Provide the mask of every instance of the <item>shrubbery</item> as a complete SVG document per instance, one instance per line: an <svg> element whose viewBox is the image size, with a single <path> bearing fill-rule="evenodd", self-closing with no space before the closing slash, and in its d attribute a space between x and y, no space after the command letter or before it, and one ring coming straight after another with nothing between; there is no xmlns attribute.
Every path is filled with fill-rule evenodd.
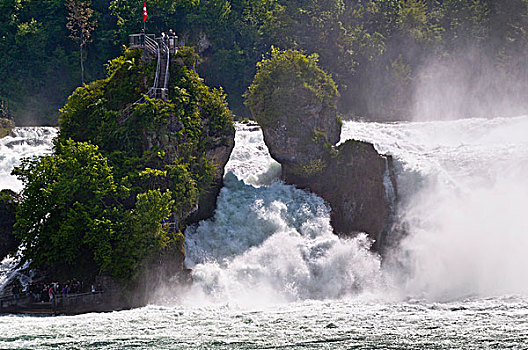
<svg viewBox="0 0 528 350"><path fill-rule="evenodd" d="M280 120L282 116L293 116L302 115L301 110L315 106L320 106L324 108L335 109L338 94L337 87L331 77L318 66L318 55L307 56L298 51L292 50L282 51L273 47L269 58L265 58L257 64L257 72L246 96L246 102L253 116L259 124L265 126L274 121Z"/></svg>
<svg viewBox="0 0 528 350"><path fill-rule="evenodd" d="M184 220L196 208L200 194L206 192L211 184L215 167L205 155L208 150L225 142L232 134L232 113L228 110L223 92L208 88L193 70L195 54L187 49L183 49L172 61L169 101L146 98L136 103L152 82L155 62L143 61L139 50L126 51L124 55L109 62L107 78L93 82L75 91L61 111L61 129L55 144L54 154L36 159L27 159L13 172L25 183L20 208L17 215L16 232L22 243L22 259L30 261L32 265L64 278L72 276L92 276L102 273L124 280L134 277L142 263L169 250L182 252ZM126 120L122 118L125 108L130 112ZM162 222L172 221L172 230Z"/></svg>

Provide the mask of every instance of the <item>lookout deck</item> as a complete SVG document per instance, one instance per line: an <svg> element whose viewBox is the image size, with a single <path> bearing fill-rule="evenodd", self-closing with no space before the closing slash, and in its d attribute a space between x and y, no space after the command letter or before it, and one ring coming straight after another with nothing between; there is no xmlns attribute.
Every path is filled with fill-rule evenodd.
<svg viewBox="0 0 528 350"><path fill-rule="evenodd" d="M111 311L115 309L115 304L109 304L108 296L99 291L92 293L76 293L63 296L59 295L52 301L48 301L44 302L34 301L32 297L28 295L15 299L12 296L0 298L0 314L4 313L15 314L44 315L51 315L66 314L70 315L91 312Z"/></svg>
<svg viewBox="0 0 528 350"><path fill-rule="evenodd" d="M134 49L144 49L144 57L155 57L157 62L155 77L152 87L147 91L146 96L153 98L168 100L168 92L170 60L170 55L177 53L177 47L176 43L177 37L173 35L157 37L153 34L139 33L141 34L133 34L129 35L129 48ZM123 110L118 116L118 120L120 124L124 124L130 117L132 112L132 105L139 103L144 103L145 97L143 96Z"/></svg>

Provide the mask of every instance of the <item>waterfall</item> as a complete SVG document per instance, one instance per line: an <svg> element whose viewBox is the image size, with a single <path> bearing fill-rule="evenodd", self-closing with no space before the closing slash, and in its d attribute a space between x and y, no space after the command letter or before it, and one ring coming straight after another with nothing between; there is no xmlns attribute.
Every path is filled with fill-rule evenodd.
<svg viewBox="0 0 528 350"><path fill-rule="evenodd" d="M393 259L398 262L391 273L400 275L402 293L438 300L458 298L468 295L495 295L505 293L528 293L528 278L524 271L528 258L524 248L528 246L528 180L526 176L528 168L528 116L514 118L468 119L448 122L402 123L391 124L348 122L344 124L343 139L353 138L373 143L379 152L392 155L394 160L400 200L398 211L398 221L407 233L398 250L393 252Z"/></svg>
<svg viewBox="0 0 528 350"><path fill-rule="evenodd" d="M406 234L396 249L388 254L384 263L368 249L372 243L362 235L350 240L339 239L332 232L329 222L329 209L319 197L283 184L276 179L269 184L269 175L263 184L257 180L274 164L264 150L260 129L237 126L236 146L219 200L215 218L187 230L187 266L193 267L195 284L192 295L201 300L264 302L335 298L368 293L443 300L471 295L494 295L498 293L523 293L528 291L528 278L523 270L528 261L523 247L528 246L528 182L525 175L528 169L528 117L504 119L470 119L446 122L408 123L379 123L345 122L341 139L355 139L373 143L380 153L392 156L399 200L395 216L396 226ZM387 198L396 198L388 166L385 181Z"/></svg>
<svg viewBox="0 0 528 350"><path fill-rule="evenodd" d="M332 233L328 205L318 196L280 182L280 165L270 158L258 125L236 124L235 148L226 169L225 185L220 194L215 217L188 228L186 232L186 266L193 269L194 285L181 297L182 303L209 303L268 304L300 300L357 297L368 295L427 298L433 300L457 299L470 295L480 296L528 293L528 277L524 270L528 260L525 250L528 245L528 178L528 118L467 119L445 122L403 123L344 122L342 140L353 139L371 142L380 153L392 156L393 171L391 175L388 159L385 179L386 197L395 199L393 180L397 182L398 202L394 204L396 226L406 234L397 247L382 259L370 250L372 243L363 233L352 239L340 239ZM2 188L20 190L21 184L9 174L23 157L50 153L57 130L53 128L16 128L14 135L0 140L0 176ZM6 271L13 263L5 259L0 268L0 285L8 278Z"/></svg>
<svg viewBox="0 0 528 350"><path fill-rule="evenodd" d="M194 286L186 298L199 303L208 302L230 302L240 304L289 302L295 300L337 298L379 287L381 262L378 256L369 250L371 243L364 234L349 240L342 240L333 234L330 222L329 208L320 197L277 181L280 169L268 154L259 128L237 125L235 148L226 169L231 171L225 176L224 187L220 194L214 219L205 221L186 230L186 265L193 269ZM272 177L270 173L275 175L274 181L266 185Z"/></svg>
<svg viewBox="0 0 528 350"><path fill-rule="evenodd" d="M23 158L43 155L51 152L53 144L53 140L57 134L58 129L50 127L19 127L14 129L12 135L0 139L0 189L9 189L19 192L22 188L22 183L14 177L10 175L13 168L20 164L20 160Z"/></svg>

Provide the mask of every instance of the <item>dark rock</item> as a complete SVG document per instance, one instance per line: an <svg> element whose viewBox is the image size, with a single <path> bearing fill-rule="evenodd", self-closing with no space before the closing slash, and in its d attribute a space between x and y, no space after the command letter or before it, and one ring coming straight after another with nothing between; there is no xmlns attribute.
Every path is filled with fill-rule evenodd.
<svg viewBox="0 0 528 350"><path fill-rule="evenodd" d="M387 228L390 221L392 202L390 191L386 186L394 186L394 182L390 175L389 168L391 164L390 158L378 154L371 143L349 140L336 148L334 153L322 158L325 164L325 168L312 176L299 176L297 171L292 171L290 165L283 165L283 180L287 183L308 189L325 199L331 205L331 223L336 233L340 235L350 235L362 232L367 233L377 244L373 247L380 250L383 245L383 233ZM388 178L390 183L386 183Z"/></svg>
<svg viewBox="0 0 528 350"><path fill-rule="evenodd" d="M13 228L16 219L17 197L16 193L10 190L2 190L0 193L0 261L11 252L15 251L19 244L19 242L13 234Z"/></svg>
<svg viewBox="0 0 528 350"><path fill-rule="evenodd" d="M33 147L36 147L42 145L46 143L46 141L41 139L23 139L21 140L15 140L8 142L5 143L5 146L9 148L14 148L15 146L26 145Z"/></svg>
<svg viewBox="0 0 528 350"><path fill-rule="evenodd" d="M340 235L348 236L364 232L377 243L372 247L377 250L384 250L384 234L390 223L396 190L391 168L392 160L388 157L380 155L370 143L350 140L337 147L335 146L339 140L341 126L336 115L335 109L311 105L297 111L294 116L286 114L262 125L264 139L272 157L282 165L282 178L286 183L309 190L323 198L331 207L331 222L335 232Z"/></svg>
<svg viewBox="0 0 528 350"><path fill-rule="evenodd" d="M13 121L9 119L0 117L0 138L6 137L6 136L10 135L12 131L15 127L15 125Z"/></svg>
<svg viewBox="0 0 528 350"><path fill-rule="evenodd" d="M310 173L316 170L317 166L322 162L321 158L326 152L330 146L336 144L340 138L340 125L334 110L327 108L323 108L321 104L307 106L295 116L284 115L283 117L268 125L263 127L264 140L268 146L271 156L276 160L283 165L290 165L298 170L298 172Z"/></svg>

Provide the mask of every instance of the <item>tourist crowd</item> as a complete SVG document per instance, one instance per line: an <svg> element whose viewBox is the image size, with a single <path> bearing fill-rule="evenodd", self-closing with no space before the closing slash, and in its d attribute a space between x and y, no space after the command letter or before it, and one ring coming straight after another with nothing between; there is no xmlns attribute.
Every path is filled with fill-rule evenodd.
<svg viewBox="0 0 528 350"><path fill-rule="evenodd" d="M90 292L94 293L101 292L103 288L98 284L93 284L89 286L85 286L84 282L74 279L63 283L55 282L44 283L42 282L32 282L24 287L22 288L19 283L13 283L11 291L14 299L18 299L22 296L30 295L35 302L46 302L53 301L53 299L62 296L67 296L75 294Z"/></svg>

